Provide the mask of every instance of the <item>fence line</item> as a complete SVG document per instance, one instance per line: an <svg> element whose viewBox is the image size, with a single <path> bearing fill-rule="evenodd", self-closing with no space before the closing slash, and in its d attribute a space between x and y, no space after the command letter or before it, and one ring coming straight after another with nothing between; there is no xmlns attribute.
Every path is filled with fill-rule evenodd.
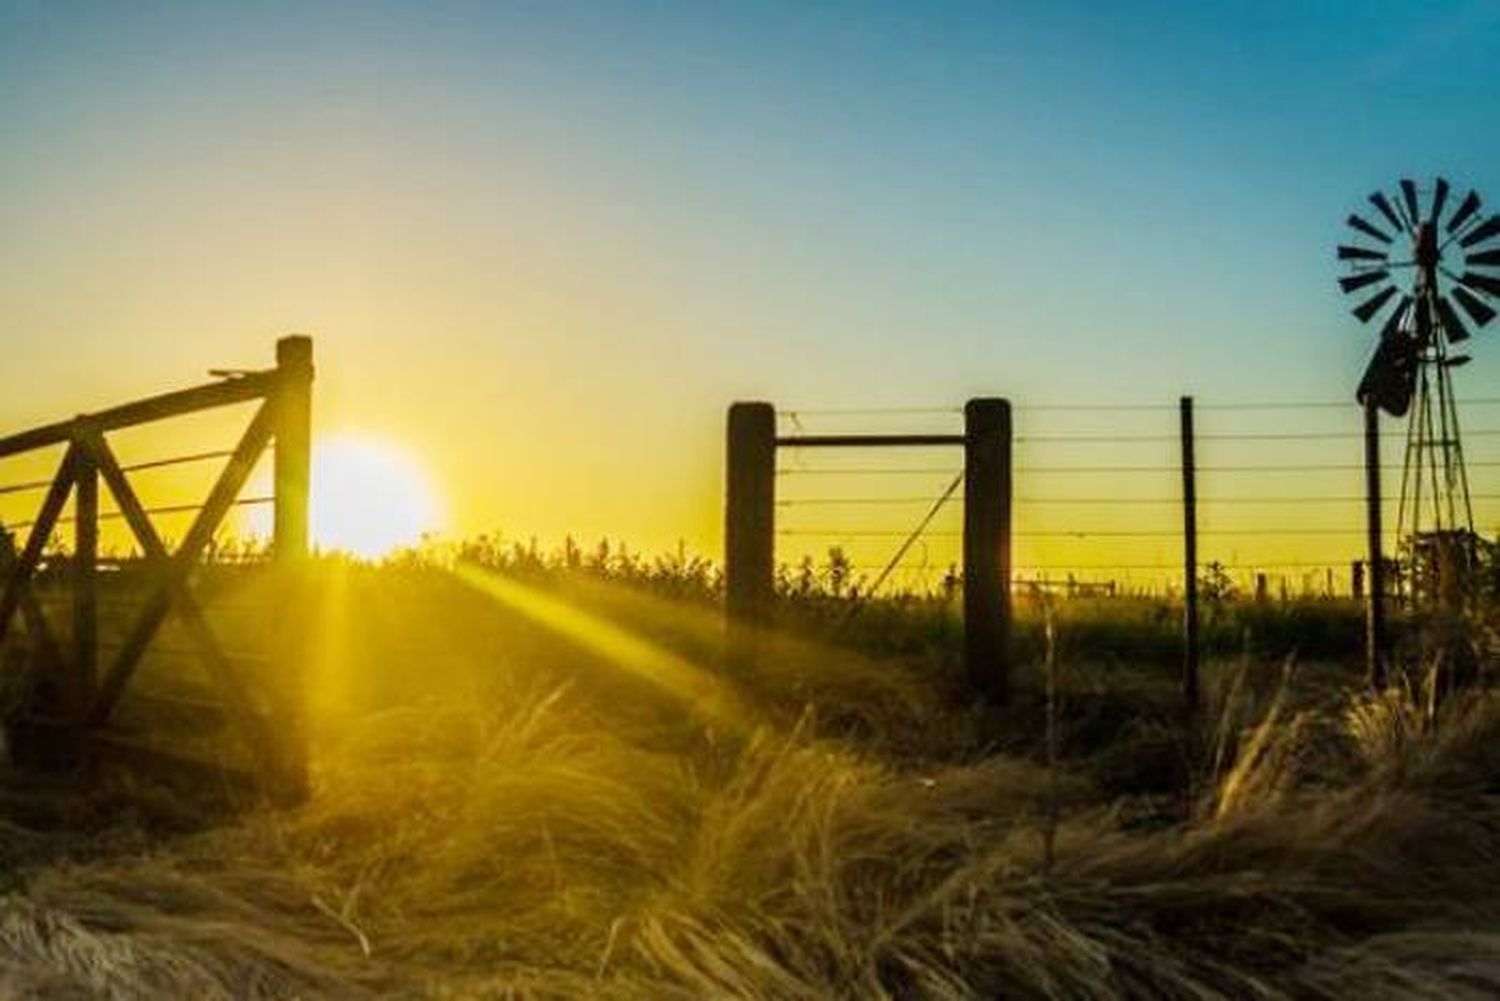
<svg viewBox="0 0 1500 1001"><path fill-rule="evenodd" d="M893 505L931 503L941 499L936 495L911 497L878 498L860 497L839 497L777 500L776 504L782 507L860 505ZM1104 504L1108 505L1125 504L1180 505L1180 497L1119 498L1098 496L1092 497L1053 497L1024 496L1014 498L1017 504ZM1239 497L1197 498L1198 505L1255 503L1365 503L1367 498L1363 496L1331 496L1301 495L1255 498ZM1472 500L1500 500L1500 493L1471 493ZM1382 501L1398 502L1400 497L1392 495L1382 495Z"/></svg>
<svg viewBox="0 0 1500 1001"><path fill-rule="evenodd" d="M777 475L950 475L956 471L951 468L921 467L879 467L857 468L822 467L786 467L776 469ZM1290 464L1222 466L1202 465L1197 466L1199 472L1230 473L1286 472L1313 473L1317 472L1362 471L1364 465L1356 463L1304 463ZM1042 466L1018 464L1012 468L1018 473L1070 474L1139 473L1145 472L1178 473L1179 467L1175 465L1141 465L1119 466L1090 465ZM1465 460L1466 469L1500 468L1500 460Z"/></svg>
<svg viewBox="0 0 1500 1001"><path fill-rule="evenodd" d="M1351 568L1363 553L1362 413L1353 401L1195 401L1200 566L1215 565L1248 587L1251 575L1322 569L1333 573L1336 592L1348 593L1356 586ZM1091 573L1102 576L1138 572L1165 587L1181 580L1180 525L1160 529L1137 521L1157 509L1175 515L1181 504L1176 403L1016 405L1015 573L1018 579L1034 574ZM893 462L888 452L840 461L807 462L792 454L777 464L779 563L794 564L807 555L824 567L828 548L841 547L849 570L886 569L891 541L908 537L920 507L937 499L938 477L952 476L955 469L927 462ZM1500 468L1500 457L1488 443L1500 433L1493 420L1464 431L1473 502L1480 520L1500 519L1500 480L1488 472ZM893 573L919 584L956 561L957 510L948 510L930 525ZM818 435L820 419L958 415L956 407L789 408L776 416L797 423L797 434ZM1395 488L1403 436L1390 427L1382 439L1389 490ZM1500 406L1500 397L1480 397L1459 404L1473 409ZM1284 582L1294 591L1309 586L1306 575ZM1386 524L1382 537L1394 549L1396 525ZM1119 426L1100 430L1098 423L1112 414ZM1088 461L1102 449L1110 450L1106 462ZM1052 457L1063 448L1083 461ZM1315 585L1320 593L1328 590L1326 578ZM918 481L931 477L931 494ZM1072 516L1086 512L1095 516L1075 521Z"/></svg>
<svg viewBox="0 0 1500 1001"><path fill-rule="evenodd" d="M804 417L958 415L962 413L962 407L897 406L892 407L836 408L815 408L787 407L776 410L776 417L789 420ZM1038 404L1012 404L1015 413L1046 412L1089 412L1176 411L1179 405L1173 403L1108 403L1065 402ZM1195 404L1198 410L1209 411L1251 410L1268 412L1315 409L1332 409L1347 410L1354 404L1346 400L1324 400L1320 401L1245 401ZM1500 406L1500 397L1487 397L1459 401L1462 407Z"/></svg>

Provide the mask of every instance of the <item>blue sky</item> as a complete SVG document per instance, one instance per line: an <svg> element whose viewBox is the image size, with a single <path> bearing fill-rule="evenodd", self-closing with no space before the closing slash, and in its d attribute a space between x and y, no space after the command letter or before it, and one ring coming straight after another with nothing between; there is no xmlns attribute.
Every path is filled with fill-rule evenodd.
<svg viewBox="0 0 1500 1001"><path fill-rule="evenodd" d="M1341 398L1351 393L1370 341L1333 286L1341 220L1372 188L1439 172L1500 199L1500 87L1494 75L1500 3L760 4L0 4L0 322L11 359L37 374L0 401L0 419L19 425L190 378L210 366L260 360L277 332L311 330L324 363L319 412L329 424L397 438L429 459L461 530L499 524L550 534L607 530L656 541L715 538L721 408L735 396L826 406L947 403L984 391L1024 401ZM1460 392L1493 386L1500 366L1481 343Z"/></svg>

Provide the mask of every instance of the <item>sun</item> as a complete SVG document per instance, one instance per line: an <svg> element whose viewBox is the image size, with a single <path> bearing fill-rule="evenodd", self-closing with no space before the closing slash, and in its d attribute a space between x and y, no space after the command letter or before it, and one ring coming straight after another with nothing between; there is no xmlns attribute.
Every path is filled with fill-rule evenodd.
<svg viewBox="0 0 1500 1001"><path fill-rule="evenodd" d="M423 535L439 529L439 510L436 496L423 469L413 458L393 445L372 438L342 434L316 438L313 451L309 517L312 543L323 552L342 552L365 558L380 558L402 547L418 543Z"/></svg>

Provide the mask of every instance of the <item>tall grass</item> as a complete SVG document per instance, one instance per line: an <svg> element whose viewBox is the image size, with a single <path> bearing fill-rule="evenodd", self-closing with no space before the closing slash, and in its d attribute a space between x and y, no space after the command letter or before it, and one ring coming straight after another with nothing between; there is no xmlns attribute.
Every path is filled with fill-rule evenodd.
<svg viewBox="0 0 1500 1001"><path fill-rule="evenodd" d="M1179 743L1156 705L1104 727L1097 707L1150 696L1072 658L1061 616L1047 704L1023 694L1009 713L986 712L934 683L929 662L870 658L801 634L772 637L759 672L731 675L712 608L601 580L558 582L553 593L720 677L747 709L733 724L697 717L666 689L616 669L609 656L491 602L432 567L342 570L348 616L331 670L347 670L344 711L319 718L313 799L295 812L250 811L216 827L164 836L159 814L184 807L168 798L125 817L119 803L150 803L143 788L91 792L117 805L43 842L24 828L4 837L13 884L0 903L0 987L11 996L577 998L629 999L1490 997L1500 993L1500 835L1500 704L1479 692L1430 710L1419 692L1308 695L1288 663L1247 654L1216 677L1204 739ZM1176 765L1143 773L1122 793L1121 768L1164 752ZM1055 728L1037 724L1044 704L1056 707ZM1185 774L1196 796L1180 808Z"/></svg>

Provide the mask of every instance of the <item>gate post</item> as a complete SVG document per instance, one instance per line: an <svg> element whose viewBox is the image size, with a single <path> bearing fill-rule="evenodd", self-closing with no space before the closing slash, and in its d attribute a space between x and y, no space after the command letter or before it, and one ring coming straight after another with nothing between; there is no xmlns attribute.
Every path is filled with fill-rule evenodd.
<svg viewBox="0 0 1500 1001"><path fill-rule="evenodd" d="M272 719L279 773L271 777L273 797L285 801L301 801L307 794L307 768L304 711L307 652L306 609L308 596L307 563L309 552L309 500L311 465L311 392L314 373L312 339L305 336L289 336L277 341L276 354L279 383L275 396L274 493L273 557L279 577L275 659L278 665L269 680L270 699L276 718Z"/></svg>
<svg viewBox="0 0 1500 1001"><path fill-rule="evenodd" d="M289 336L277 341L276 354L280 383L275 404L277 408L274 459L274 557L281 566L294 566L306 558L309 546L308 516L311 446L311 387L313 376L312 339L305 336Z"/></svg>
<svg viewBox="0 0 1500 1001"><path fill-rule="evenodd" d="M1011 585L1012 419L1008 399L982 398L969 400L965 407L965 473L963 545L964 638L963 655L965 671L971 685L989 701L1002 704L1009 696L1010 668Z"/></svg>
<svg viewBox="0 0 1500 1001"><path fill-rule="evenodd" d="M775 458L776 450L775 411L769 402L736 402L729 407L727 425L725 557L726 610L732 633L744 626L763 627L769 622L773 594L774 558Z"/></svg>

